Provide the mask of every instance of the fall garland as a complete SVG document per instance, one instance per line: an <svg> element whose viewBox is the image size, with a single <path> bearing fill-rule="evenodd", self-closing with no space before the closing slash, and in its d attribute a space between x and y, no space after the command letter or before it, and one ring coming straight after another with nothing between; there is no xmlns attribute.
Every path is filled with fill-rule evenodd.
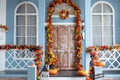
<svg viewBox="0 0 120 80"><path fill-rule="evenodd" d="M31 46L23 45L15 46L17 45L6 44L8 45L0 45L0 50L5 49L5 50L16 49L20 50L29 49L30 51L34 51L35 57L34 61L37 68L37 74L36 72L37 77L36 75L37 80L40 80L40 68L42 64L42 54L43 56L42 46L37 46L29 45Z"/></svg>
<svg viewBox="0 0 120 80"><path fill-rule="evenodd" d="M117 49L115 50L120 50L120 45L116 44L112 45L114 46L105 46L107 45L101 46L89 46L86 50L87 53L90 53L94 51L99 51L108 50Z"/></svg>
<svg viewBox="0 0 120 80"><path fill-rule="evenodd" d="M56 65L57 67L58 62L58 58L56 58L52 50L53 46L53 34L52 19L52 15L54 11L55 6L58 4L63 3L61 2L69 4L70 6L74 8L76 15L76 27L75 32L76 46L75 62L76 67L80 67L78 66L82 67L81 61L82 53L82 33L81 35L82 29L81 22L82 20L80 15L81 13L81 11L77 5L73 2L71 1L73 0L55 0L51 2L48 9L48 13L47 26L47 42L46 47L47 45L46 59L46 63L48 63L51 67L51 65L54 66L50 68L55 68ZM61 11L60 16L62 16L60 17L64 19L68 18L63 15L64 14L68 16L69 15L68 11Z"/></svg>
<svg viewBox="0 0 120 80"><path fill-rule="evenodd" d="M0 25L0 28L6 30L7 32L8 28L6 25L5 25Z"/></svg>

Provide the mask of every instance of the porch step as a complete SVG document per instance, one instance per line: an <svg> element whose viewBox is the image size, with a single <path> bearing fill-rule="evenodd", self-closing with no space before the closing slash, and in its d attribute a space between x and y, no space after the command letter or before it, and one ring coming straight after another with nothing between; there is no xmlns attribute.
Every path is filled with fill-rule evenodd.
<svg viewBox="0 0 120 80"><path fill-rule="evenodd" d="M49 80L86 80L86 77L49 77Z"/></svg>

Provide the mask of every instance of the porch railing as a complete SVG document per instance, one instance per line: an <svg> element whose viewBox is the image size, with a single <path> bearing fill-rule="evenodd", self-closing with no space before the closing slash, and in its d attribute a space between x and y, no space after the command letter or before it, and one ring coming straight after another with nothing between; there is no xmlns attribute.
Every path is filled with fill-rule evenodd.
<svg viewBox="0 0 120 80"><path fill-rule="evenodd" d="M33 52L28 49L21 50L15 49L11 49L7 51L6 50L5 58L5 62L6 60L5 65L5 69L18 69L16 70L21 69L25 69L29 66L34 63L34 52Z"/></svg>
<svg viewBox="0 0 120 80"><path fill-rule="evenodd" d="M116 70L114 69L118 70L119 69L120 71L120 50L112 49L114 50L108 50L98 51L99 55L100 55L100 59L99 60L106 63L105 67L103 68L106 70Z"/></svg>

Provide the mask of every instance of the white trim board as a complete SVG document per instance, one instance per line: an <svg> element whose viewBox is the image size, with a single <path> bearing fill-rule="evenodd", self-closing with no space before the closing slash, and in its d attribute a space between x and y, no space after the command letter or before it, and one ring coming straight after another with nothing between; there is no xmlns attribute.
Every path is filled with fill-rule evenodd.
<svg viewBox="0 0 120 80"><path fill-rule="evenodd" d="M76 25L76 23L52 23L52 25ZM47 26L47 23L45 23L45 26Z"/></svg>

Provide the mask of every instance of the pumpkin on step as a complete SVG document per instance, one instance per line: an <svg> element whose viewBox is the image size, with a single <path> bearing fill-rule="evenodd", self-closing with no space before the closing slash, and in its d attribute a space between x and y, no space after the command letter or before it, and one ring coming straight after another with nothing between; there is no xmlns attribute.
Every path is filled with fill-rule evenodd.
<svg viewBox="0 0 120 80"><path fill-rule="evenodd" d="M86 76L88 73L88 71L82 70L78 70L77 74L80 76Z"/></svg>
<svg viewBox="0 0 120 80"><path fill-rule="evenodd" d="M91 80L91 78L89 77L87 77L86 80Z"/></svg>
<svg viewBox="0 0 120 80"><path fill-rule="evenodd" d="M58 73L58 69L50 69L49 72L50 75L56 75Z"/></svg>

